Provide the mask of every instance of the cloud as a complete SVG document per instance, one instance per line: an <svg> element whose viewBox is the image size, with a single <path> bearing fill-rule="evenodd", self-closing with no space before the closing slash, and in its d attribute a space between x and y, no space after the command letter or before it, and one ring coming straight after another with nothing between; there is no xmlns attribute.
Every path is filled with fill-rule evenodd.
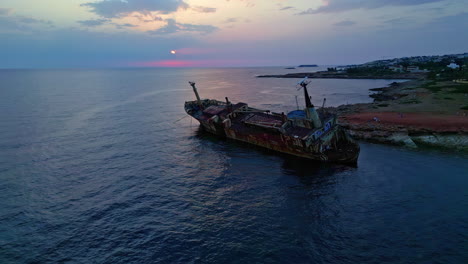
<svg viewBox="0 0 468 264"><path fill-rule="evenodd" d="M137 27L137 25L129 24L130 23L121 24L113 23L116 27L118 29L132 28Z"/></svg>
<svg viewBox="0 0 468 264"><path fill-rule="evenodd" d="M468 12L463 12L456 14L437 18L430 23L428 27L428 28L433 29L452 30L461 32L465 31L468 26ZM467 34L462 34L460 35L467 36L468 36Z"/></svg>
<svg viewBox="0 0 468 264"><path fill-rule="evenodd" d="M217 9L215 8L205 7L199 6L195 6L190 8L197 12L204 13L213 13L217 11Z"/></svg>
<svg viewBox="0 0 468 264"><path fill-rule="evenodd" d="M163 14L167 14L175 12L181 8L186 9L190 6L182 0L128 0L124 1L120 0L101 0L101 1L82 4L81 6L85 6L90 8L92 12L102 17L109 18L113 18L120 17L126 14L134 12L146 13L153 12L157 12Z"/></svg>
<svg viewBox="0 0 468 264"><path fill-rule="evenodd" d="M167 19L166 22L167 22L166 26L163 27L156 30L150 31L148 31L149 33L157 35L167 34L171 34L179 32L193 32L206 33L204 34L210 33L218 29L217 27L209 25L202 25L186 24L178 23L173 19Z"/></svg>
<svg viewBox="0 0 468 264"><path fill-rule="evenodd" d="M88 20L78 21L81 25L89 27L94 27L102 25L110 21L109 19L97 19L95 20Z"/></svg>
<svg viewBox="0 0 468 264"><path fill-rule="evenodd" d="M115 26L117 29L121 29L137 27L136 25L131 24L127 23L123 24L116 23L112 23L110 19L98 19L94 20L90 20L78 21L81 25L88 27L95 27L103 25L107 23L108 23Z"/></svg>
<svg viewBox="0 0 468 264"><path fill-rule="evenodd" d="M0 11L0 32L12 32L14 31L29 32L38 27L45 27L49 28L54 26L52 22L48 20L37 19L32 17L17 15L13 14L13 9L1 8Z"/></svg>
<svg viewBox="0 0 468 264"><path fill-rule="evenodd" d="M52 23L52 22L47 20L37 19L31 17L19 16L15 16L15 20L20 23L29 24L42 24L51 25Z"/></svg>
<svg viewBox="0 0 468 264"><path fill-rule="evenodd" d="M330 1L325 1L323 5L316 9L309 9L297 14L300 15L314 14L325 13L331 13L347 11L357 9L375 9L387 6L408 6L421 5L425 4L446 1L444 0L394 0L390 1L386 0L328 0Z"/></svg>
<svg viewBox="0 0 468 264"><path fill-rule="evenodd" d="M332 25L337 26L351 26L355 24L356 24L356 22L348 20L343 20L345 21L338 22Z"/></svg>
<svg viewBox="0 0 468 264"><path fill-rule="evenodd" d="M145 14L147 15L140 14L136 14L132 16L138 19L139 21L147 23L158 21L163 21L163 18L159 16L155 16L151 14Z"/></svg>
<svg viewBox="0 0 468 264"><path fill-rule="evenodd" d="M12 11L12 9L8 8L0 8L0 16L7 15L9 15Z"/></svg>
<svg viewBox="0 0 468 264"><path fill-rule="evenodd" d="M382 22L385 25L393 26L398 25L407 25L411 23L415 23L413 19L410 18L398 17L399 18L389 19Z"/></svg>
<svg viewBox="0 0 468 264"><path fill-rule="evenodd" d="M288 6L281 8L280 11L288 10L291 9L295 8L291 6Z"/></svg>
<svg viewBox="0 0 468 264"><path fill-rule="evenodd" d="M230 18L226 19L223 23L234 23L238 22L239 19L237 18Z"/></svg>
<svg viewBox="0 0 468 264"><path fill-rule="evenodd" d="M0 68L54 68L109 67L128 66L128 62L133 61L164 59L169 59L173 57L167 51L173 49L177 49L183 44L198 45L200 40L192 36L181 36L163 37L126 31L112 32L114 33L98 32L76 28L65 28L39 32L41 34L23 34L19 32L0 33Z"/></svg>

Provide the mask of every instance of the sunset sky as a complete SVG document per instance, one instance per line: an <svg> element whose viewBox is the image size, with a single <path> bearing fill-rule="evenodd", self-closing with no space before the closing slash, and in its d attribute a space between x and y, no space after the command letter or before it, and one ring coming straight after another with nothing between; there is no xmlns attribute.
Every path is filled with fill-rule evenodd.
<svg viewBox="0 0 468 264"><path fill-rule="evenodd" d="M386 58L420 55L433 55L468 52L468 1L464 0L216 0L8 0L0 0L0 68L160 67L263 66L310 64L351 64Z"/></svg>

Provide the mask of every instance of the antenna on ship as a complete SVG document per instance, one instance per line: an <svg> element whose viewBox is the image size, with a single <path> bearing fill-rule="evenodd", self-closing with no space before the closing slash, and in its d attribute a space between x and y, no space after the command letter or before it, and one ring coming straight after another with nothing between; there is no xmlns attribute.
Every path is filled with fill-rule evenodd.
<svg viewBox="0 0 468 264"><path fill-rule="evenodd" d="M309 96L307 88L307 84L309 83L301 83L302 88L303 87L305 99L306 107L309 108L314 107L314 106L311 102L311 96Z"/></svg>
<svg viewBox="0 0 468 264"><path fill-rule="evenodd" d="M326 98L324 98L321 110L322 112L323 117L326 113L325 106L326 102Z"/></svg>
<svg viewBox="0 0 468 264"><path fill-rule="evenodd" d="M307 76L302 80L298 83L302 88L303 88L304 92L306 107L307 108L314 107L312 103L311 102L311 98L308 93L307 86L310 82L311 81L307 81L308 77Z"/></svg>
<svg viewBox="0 0 468 264"><path fill-rule="evenodd" d="M190 82L189 80L189 83L192 87L197 99L197 102L201 109L202 108L203 110L203 106L199 95L197 90L195 86L196 83L194 82Z"/></svg>
<svg viewBox="0 0 468 264"><path fill-rule="evenodd" d="M306 76L305 78L298 83L303 89L304 90L304 94L306 106L305 112L308 119L311 120L315 128L319 128L322 127L322 122L314 106L311 102L311 98L308 93L307 86L310 82L311 81L307 81L308 77Z"/></svg>

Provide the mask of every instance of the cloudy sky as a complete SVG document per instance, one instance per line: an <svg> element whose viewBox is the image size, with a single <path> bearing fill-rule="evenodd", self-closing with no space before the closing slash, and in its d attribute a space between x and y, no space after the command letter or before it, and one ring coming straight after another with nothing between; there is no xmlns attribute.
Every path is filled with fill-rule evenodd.
<svg viewBox="0 0 468 264"><path fill-rule="evenodd" d="M377 59L419 55L431 55L468 52L468 1L464 0L0 0L0 68L159 67L262 66L309 64L344 64L361 63Z"/></svg>

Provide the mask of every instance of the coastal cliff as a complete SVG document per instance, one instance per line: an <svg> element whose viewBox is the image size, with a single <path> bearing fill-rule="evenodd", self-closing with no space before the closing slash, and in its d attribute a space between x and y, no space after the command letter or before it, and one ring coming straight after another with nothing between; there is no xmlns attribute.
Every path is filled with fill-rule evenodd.
<svg viewBox="0 0 468 264"><path fill-rule="evenodd" d="M389 87L374 89L378 93L371 95L375 102L367 104L344 105L336 108L328 108L328 111L336 112L340 116L339 121L341 125L349 130L351 135L357 139L382 143L401 145L413 148L420 146L429 146L468 151L468 112L465 107L468 103L468 90L466 86L449 81L435 83L427 80L418 80L401 83L394 83Z"/></svg>

